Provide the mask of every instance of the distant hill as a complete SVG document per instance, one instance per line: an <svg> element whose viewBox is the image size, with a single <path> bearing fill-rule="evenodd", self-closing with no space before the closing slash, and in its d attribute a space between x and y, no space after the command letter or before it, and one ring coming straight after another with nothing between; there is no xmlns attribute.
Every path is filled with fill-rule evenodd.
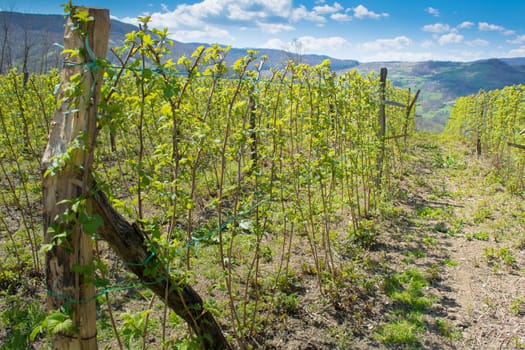
<svg viewBox="0 0 525 350"><path fill-rule="evenodd" d="M525 84L525 58L512 58L510 59L490 59L471 62L441 62L437 61L417 62L387 62L361 63L356 69L365 72L373 70L378 71L380 67L387 67L389 71L388 76L393 83L398 86L415 90L422 89L418 105L418 111L424 118L418 121L422 127L426 129L441 130L448 118L451 106L457 97L474 94L482 90L488 90L499 89L509 85Z"/></svg>
<svg viewBox="0 0 525 350"><path fill-rule="evenodd" d="M26 48L28 53L28 72L42 73L54 68L61 68L62 64L61 55L66 17L59 15L26 14L22 13L0 11L0 73L4 73L15 67L21 70ZM135 26L111 19L110 47L119 46L124 42L125 34L134 30Z"/></svg>
<svg viewBox="0 0 525 350"><path fill-rule="evenodd" d="M62 44L64 31L65 17L60 15L27 14L12 12L0 12L0 48L5 45L4 55L0 58L4 64L0 64L0 72L5 73L10 67L21 67L23 56L24 48L29 47L29 71L41 73L51 68L60 68L60 48L57 44ZM326 59L331 59L333 69L347 69L357 66L358 62L354 60L343 60L331 58L327 56L306 54L299 56L282 50L266 49L257 49L261 55L269 56L265 67L275 67L284 66L288 60L292 58L308 64L315 65ZM110 48L122 45L126 34L138 29L136 26L111 19ZM175 40L170 54L177 58L184 54L191 55L197 47L206 44L198 43L184 43ZM239 58L246 55L247 49L232 48L227 57L227 63L230 64ZM113 58L108 54L109 59Z"/></svg>
<svg viewBox="0 0 525 350"><path fill-rule="evenodd" d="M350 59L344 60L331 58L327 56L305 54L299 55L282 50L254 48L261 54L269 57L264 69L283 67L289 59L312 65L320 64L324 59L330 59L332 68L339 72L356 69L364 73L372 70L377 71L382 67L387 67L389 71L388 77L395 85L406 88L411 88L413 92L421 88L421 93L416 111L423 116L418 122L421 128L440 130L448 118L450 108L457 97L477 93L480 89L489 90L515 84L525 83L525 58L490 59L472 62L441 62L437 61L417 62L383 62L361 63ZM28 47L28 71L39 73L45 72L52 68L61 68L62 62L60 54L64 31L65 17L60 15L42 15L0 11L0 74L6 72L13 67L21 69L25 50ZM137 26L111 20L110 47L122 46L126 34L137 29ZM201 43L184 43L175 41L170 54L175 58L193 53ZM227 57L227 63L230 64L246 54L247 48L232 48Z"/></svg>

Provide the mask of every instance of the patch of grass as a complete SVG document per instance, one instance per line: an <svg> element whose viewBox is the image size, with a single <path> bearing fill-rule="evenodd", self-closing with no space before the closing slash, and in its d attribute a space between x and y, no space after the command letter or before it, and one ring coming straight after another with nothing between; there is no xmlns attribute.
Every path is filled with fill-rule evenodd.
<svg viewBox="0 0 525 350"><path fill-rule="evenodd" d="M420 348L421 344L418 338L418 330L416 325L408 320L400 319L384 325L380 327L376 334L376 338L382 343L388 346L395 345L400 345L409 346L412 348Z"/></svg>
<svg viewBox="0 0 525 350"><path fill-rule="evenodd" d="M447 259L443 261L443 264L447 266L457 266L459 263L458 262L454 260Z"/></svg>
<svg viewBox="0 0 525 350"><path fill-rule="evenodd" d="M462 335L463 334L459 331L458 331L452 326L448 320L444 319L437 319L436 321L436 325L441 335L447 338L458 340L456 339L461 339Z"/></svg>
<svg viewBox="0 0 525 350"><path fill-rule="evenodd" d="M426 269L425 274L426 278L431 282L440 280L441 279L442 267L435 263Z"/></svg>
<svg viewBox="0 0 525 350"><path fill-rule="evenodd" d="M363 220L359 222L359 226L357 230L353 229L351 231L348 235L348 238L350 242L366 249L370 249L376 242L379 233L375 225L374 220Z"/></svg>
<svg viewBox="0 0 525 350"><path fill-rule="evenodd" d="M507 247L503 247L498 249L491 247L484 247L484 257L489 265L494 267L496 269L503 265L507 267L514 268L516 267L516 260L511 250Z"/></svg>
<svg viewBox="0 0 525 350"><path fill-rule="evenodd" d="M521 297L518 297L512 301L510 307L511 310L515 315L520 316L525 316L525 298Z"/></svg>
<svg viewBox="0 0 525 350"><path fill-rule="evenodd" d="M479 224L484 222L485 221L493 218L493 210L485 206L481 206L477 208L478 209L474 212L473 217L474 223Z"/></svg>
<svg viewBox="0 0 525 350"><path fill-rule="evenodd" d="M434 247L439 245L439 241L437 238L433 237L426 237L422 239L422 242L425 246L430 247Z"/></svg>
<svg viewBox="0 0 525 350"><path fill-rule="evenodd" d="M422 346L419 340L419 333L425 329L425 322L423 318L425 310L435 302L435 297L424 293L425 288L429 285L429 281L421 270L413 268L400 273L395 274L386 280L384 286L385 293L399 306L392 312L395 317L392 321L381 326L376 333L376 338L384 344L388 346L396 345L411 348L419 348Z"/></svg>
<svg viewBox="0 0 525 350"><path fill-rule="evenodd" d="M454 237L463 233L463 228L465 224L465 223L463 219L457 219L459 220L455 220L454 228L447 231L447 234L452 237Z"/></svg>
<svg viewBox="0 0 525 350"><path fill-rule="evenodd" d="M430 284L420 269L409 269L400 274L396 274L386 281L385 290L388 296L395 301L399 303L408 311L423 311L434 303L435 298L431 296L426 296L422 290Z"/></svg>
<svg viewBox="0 0 525 350"><path fill-rule="evenodd" d="M278 311L281 311L281 313L290 314L296 314L299 310L300 305L300 301L299 297L297 293L286 294L281 292L276 292L274 296L274 304Z"/></svg>
<svg viewBox="0 0 525 350"><path fill-rule="evenodd" d="M446 223L444 222L440 222L436 224L433 229L434 232L447 233L448 233L449 229Z"/></svg>
<svg viewBox="0 0 525 350"><path fill-rule="evenodd" d="M426 257L427 254L423 251L417 250L412 250L402 254L406 256L406 257L413 258L422 258Z"/></svg>
<svg viewBox="0 0 525 350"><path fill-rule="evenodd" d="M435 219L439 218L443 216L445 212L445 209L440 207L432 207L424 206L417 209L417 215L422 218L431 218Z"/></svg>
<svg viewBox="0 0 525 350"><path fill-rule="evenodd" d="M466 239L470 241L474 239L482 241L488 241L490 236L488 232L486 231L482 231L480 232L476 232L471 234L467 234L465 235Z"/></svg>

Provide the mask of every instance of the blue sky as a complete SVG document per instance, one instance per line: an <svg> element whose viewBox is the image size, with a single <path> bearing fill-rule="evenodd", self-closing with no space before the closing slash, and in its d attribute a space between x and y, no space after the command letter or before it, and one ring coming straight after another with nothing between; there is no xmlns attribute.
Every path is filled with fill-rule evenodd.
<svg viewBox="0 0 525 350"><path fill-rule="evenodd" d="M112 16L122 21L136 23L137 16L151 15L153 27L169 29L173 39L185 42L219 43L236 47L263 47L289 50L298 53L326 54L338 58L356 59L362 62L400 60L409 61L442 60L469 61L486 58L501 57L525 57L525 0L454 0L362 0L354 1L304 0L211 0L159 1L85 0L76 4L99 7L108 7ZM62 13L61 0L0 0L0 9L31 13Z"/></svg>

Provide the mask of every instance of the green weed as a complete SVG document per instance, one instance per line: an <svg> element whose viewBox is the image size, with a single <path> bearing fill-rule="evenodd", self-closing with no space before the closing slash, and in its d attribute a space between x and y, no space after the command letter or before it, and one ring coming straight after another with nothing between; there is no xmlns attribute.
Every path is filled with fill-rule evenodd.
<svg viewBox="0 0 525 350"><path fill-rule="evenodd" d="M426 295L424 291L430 282L419 269L407 269L405 272L395 274L386 280L384 286L385 293L399 306L393 310L394 320L381 326L376 333L377 339L386 345L401 345L406 347L415 348L421 347L419 340L419 333L425 329L425 323L422 316L425 310L433 304L436 298L430 295Z"/></svg>
<svg viewBox="0 0 525 350"><path fill-rule="evenodd" d="M502 266L502 265L507 267L514 268L516 267L516 260L512 252L509 247L504 247L497 249L493 247L484 247L484 257L488 264L496 269Z"/></svg>
<svg viewBox="0 0 525 350"><path fill-rule="evenodd" d="M473 217L474 223L478 224L482 223L487 220L493 218L493 210L485 206L481 207L478 207L476 211L474 212Z"/></svg>
<svg viewBox="0 0 525 350"><path fill-rule="evenodd" d="M488 232L484 231L480 231L482 232L476 232L471 234L467 234L465 235L466 239L470 241L474 239L484 241L488 241L490 236Z"/></svg>
<svg viewBox="0 0 525 350"><path fill-rule="evenodd" d="M436 321L436 325L441 335L447 338L452 339L461 339L462 335L462 333L454 328L447 319L437 319Z"/></svg>
<svg viewBox="0 0 525 350"><path fill-rule="evenodd" d="M384 325L380 327L376 333L376 337L379 341L388 346L399 345L411 348L420 348L421 344L419 340L418 331L418 327L413 323L408 320L400 319Z"/></svg>
<svg viewBox="0 0 525 350"><path fill-rule="evenodd" d="M436 219L442 217L445 213L445 209L440 207L432 207L424 206L417 209L417 215L422 218L427 218Z"/></svg>
<svg viewBox="0 0 525 350"><path fill-rule="evenodd" d="M525 298L521 297L517 297L511 302L510 309L515 315L520 316L525 316Z"/></svg>
<svg viewBox="0 0 525 350"><path fill-rule="evenodd" d="M4 339L0 339L0 350L25 349L31 349L31 334L36 327L37 329L46 317L46 312L42 303L37 300L24 300L18 296L11 296L1 292L0 296L4 299L5 307L0 314L0 325L5 331Z"/></svg>
<svg viewBox="0 0 525 350"><path fill-rule="evenodd" d="M353 229L348 235L348 240L352 243L367 249L371 248L376 242L379 233L377 229L373 220L363 220L359 222L359 226L357 229Z"/></svg>
<svg viewBox="0 0 525 350"><path fill-rule="evenodd" d="M387 279L385 286L385 290L388 296L395 301L399 302L401 304L408 310L412 310L423 311L434 302L435 298L431 296L427 296L423 293L424 289L429 283L422 272L417 269L408 269L402 273L393 275L391 278Z"/></svg>
<svg viewBox="0 0 525 350"><path fill-rule="evenodd" d="M447 266L451 266L453 267L458 265L459 263L457 261L448 259L445 259L443 262L443 264Z"/></svg>

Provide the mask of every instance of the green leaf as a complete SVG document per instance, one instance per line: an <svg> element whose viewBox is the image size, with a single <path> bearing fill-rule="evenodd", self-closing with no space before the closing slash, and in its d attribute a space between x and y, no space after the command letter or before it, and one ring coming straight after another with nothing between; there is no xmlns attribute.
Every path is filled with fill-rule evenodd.
<svg viewBox="0 0 525 350"><path fill-rule="evenodd" d="M38 325L38 326L34 328L31 332L29 336L30 341L33 342L34 342L38 334L42 332L43 330L43 329L42 325Z"/></svg>
<svg viewBox="0 0 525 350"><path fill-rule="evenodd" d="M90 235L94 235L97 231L103 224L103 220L101 216L97 214L93 215L88 215L87 213L83 212L82 212L80 216L80 222L82 225L82 231L86 234Z"/></svg>

